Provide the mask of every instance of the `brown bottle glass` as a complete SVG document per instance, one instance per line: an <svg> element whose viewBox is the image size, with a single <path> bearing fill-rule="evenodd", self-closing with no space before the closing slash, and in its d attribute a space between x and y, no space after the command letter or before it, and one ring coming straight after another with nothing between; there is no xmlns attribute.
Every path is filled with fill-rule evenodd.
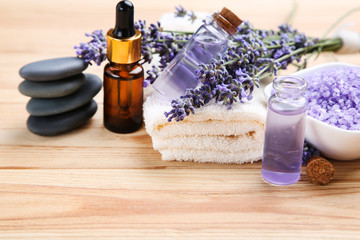
<svg viewBox="0 0 360 240"><path fill-rule="evenodd" d="M143 95L143 88L144 72L142 66L137 62L129 64L119 64L111 62L104 67L104 126L109 130L118 133L130 133L139 129L142 125L143 117L142 113Z"/></svg>

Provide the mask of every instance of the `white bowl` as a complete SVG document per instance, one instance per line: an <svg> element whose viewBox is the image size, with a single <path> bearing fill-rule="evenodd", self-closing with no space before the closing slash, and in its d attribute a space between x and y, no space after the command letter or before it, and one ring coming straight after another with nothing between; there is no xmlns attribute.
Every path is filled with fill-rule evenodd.
<svg viewBox="0 0 360 240"><path fill-rule="evenodd" d="M323 155L332 159L341 160L345 161L350 160L360 159L360 131L350 130L346 130L335 127L327 124L321 121L307 115L306 120L306 125L305 136L306 140L320 151ZM315 72L330 68L342 66L346 66L359 67L359 66L343 63L337 62L329 63L323 64L313 67L299 71L291 75L302 77L308 76ZM272 82L264 88L264 93L267 99L270 97L272 89Z"/></svg>

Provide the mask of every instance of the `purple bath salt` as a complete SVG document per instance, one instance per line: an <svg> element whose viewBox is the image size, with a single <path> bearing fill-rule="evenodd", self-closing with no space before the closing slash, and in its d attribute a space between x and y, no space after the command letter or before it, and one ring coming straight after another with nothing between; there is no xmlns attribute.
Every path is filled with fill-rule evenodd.
<svg viewBox="0 0 360 240"><path fill-rule="evenodd" d="M347 130L360 130L360 67L340 66L342 67L329 68L304 77L308 83L308 91L306 92L306 96L309 100L308 115L314 118L336 127Z"/></svg>

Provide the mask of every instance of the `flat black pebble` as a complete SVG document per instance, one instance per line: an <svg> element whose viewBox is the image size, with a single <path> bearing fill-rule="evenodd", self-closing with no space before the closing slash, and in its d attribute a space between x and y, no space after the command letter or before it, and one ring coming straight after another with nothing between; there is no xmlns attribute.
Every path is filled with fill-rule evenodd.
<svg viewBox="0 0 360 240"><path fill-rule="evenodd" d="M31 115L36 116L47 116L54 115L66 112L72 110L81 106L88 102L100 91L102 87L102 83L101 79L97 76L92 74L85 74L85 82L79 90L70 95L62 97L56 98L31 98L27 105L27 110Z"/></svg>
<svg viewBox="0 0 360 240"><path fill-rule="evenodd" d="M27 64L20 69L19 73L21 77L27 80L38 81L46 81L57 80L65 78L79 74L83 72L87 68L88 64L82 59L75 57L66 57L62 58L57 58L39 61Z"/></svg>
<svg viewBox="0 0 360 240"><path fill-rule="evenodd" d="M30 131L38 135L47 136L53 136L61 134L72 130L79 127L87 122L96 113L97 109L97 105L95 101L91 100L90 102L85 105L81 107L68 112L52 116L42 117L30 116L27 121L27 126Z"/></svg>
<svg viewBox="0 0 360 240"><path fill-rule="evenodd" d="M79 74L74 76L60 80L43 82L37 82L25 80L19 85L19 90L23 95L35 98L54 98L66 96L71 94L80 88L84 84L85 80L85 74Z"/></svg>

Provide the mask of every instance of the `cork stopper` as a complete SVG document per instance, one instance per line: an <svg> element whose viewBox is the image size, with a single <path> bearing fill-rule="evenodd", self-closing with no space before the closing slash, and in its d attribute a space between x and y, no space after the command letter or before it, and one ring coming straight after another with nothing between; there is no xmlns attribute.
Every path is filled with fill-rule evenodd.
<svg viewBox="0 0 360 240"><path fill-rule="evenodd" d="M329 183L333 178L335 171L334 166L328 161L324 158L319 156L315 156L310 159L306 167L307 178L311 183L321 185L325 185Z"/></svg>
<svg viewBox="0 0 360 240"><path fill-rule="evenodd" d="M232 35L233 35L237 32L237 28L242 22L243 21L230 10L225 7L219 12L221 13L215 13L213 16L214 21L229 34Z"/></svg>

